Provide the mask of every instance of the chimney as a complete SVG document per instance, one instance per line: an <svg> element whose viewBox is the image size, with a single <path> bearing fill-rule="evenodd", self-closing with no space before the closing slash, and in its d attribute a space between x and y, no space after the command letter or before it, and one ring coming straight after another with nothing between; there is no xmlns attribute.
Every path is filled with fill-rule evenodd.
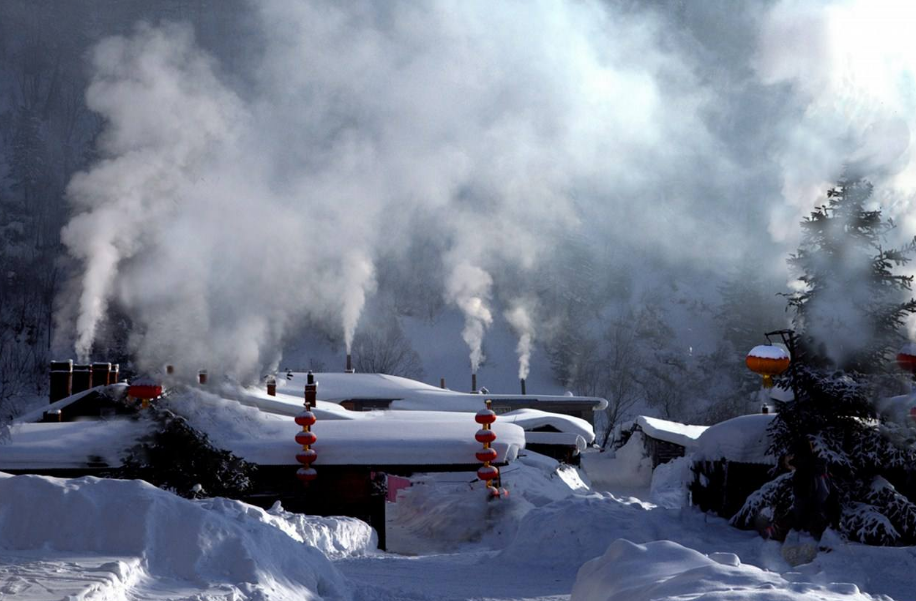
<svg viewBox="0 0 916 601"><path fill-rule="evenodd" d="M477 375L475 371L473 374L472 372L472 381L471 392L476 394L478 390L477 385Z"/></svg>
<svg viewBox="0 0 916 601"><path fill-rule="evenodd" d="M527 379L524 378L520 379L521 393L522 395L526 395L526 380Z"/></svg>
<svg viewBox="0 0 916 601"><path fill-rule="evenodd" d="M111 363L104 362L97 362L92 364L92 382L93 386L107 386L109 383L109 375L111 368Z"/></svg>
<svg viewBox="0 0 916 601"><path fill-rule="evenodd" d="M165 369L166 375L173 375L174 373L174 366L170 364L166 364Z"/></svg>
<svg viewBox="0 0 916 601"><path fill-rule="evenodd" d="M351 374L356 372L355 371L352 366L352 357L350 353L349 352L346 356L346 373L347 373Z"/></svg>
<svg viewBox="0 0 916 601"><path fill-rule="evenodd" d="M768 405L764 404L761 407L761 414L767 414L769 413L769 409Z"/></svg>
<svg viewBox="0 0 916 601"><path fill-rule="evenodd" d="M109 375L109 384L114 384L118 383L119 379L119 364L113 363L110 368Z"/></svg>
<svg viewBox="0 0 916 601"><path fill-rule="evenodd" d="M440 388L442 389L446 389L446 381L444 377L442 378L440 378Z"/></svg>
<svg viewBox="0 0 916 601"><path fill-rule="evenodd" d="M305 409L310 410L315 407L317 399L317 383L315 382L314 375L310 370L307 375L307 382L305 386Z"/></svg>
<svg viewBox="0 0 916 601"><path fill-rule="evenodd" d="M207 385L208 375L207 370L200 370L198 374L198 380L199 384L203 385Z"/></svg>
<svg viewBox="0 0 916 601"><path fill-rule="evenodd" d="M91 365L87 364L76 364L73 366L72 381L72 386L71 390L72 394L83 392L92 388L92 376Z"/></svg>
<svg viewBox="0 0 916 601"><path fill-rule="evenodd" d="M53 403L71 395L73 363L71 359L66 361L50 361L50 376L49 399L50 403Z"/></svg>
<svg viewBox="0 0 916 601"><path fill-rule="evenodd" d="M277 384L276 377L272 375L268 375L266 380L266 384L267 392L268 396L276 396L276 392Z"/></svg>

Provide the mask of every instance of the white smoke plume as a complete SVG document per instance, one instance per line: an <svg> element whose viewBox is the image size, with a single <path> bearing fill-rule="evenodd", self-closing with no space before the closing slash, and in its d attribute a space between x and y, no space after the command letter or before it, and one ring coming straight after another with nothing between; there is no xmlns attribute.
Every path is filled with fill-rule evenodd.
<svg viewBox="0 0 916 601"><path fill-rule="evenodd" d="M534 302L530 299L516 299L510 304L510 308L505 313L505 317L515 332L519 339L516 349L519 359L519 370L518 375L520 379L526 379L529 373L531 355L535 338L535 326L531 315Z"/></svg>
<svg viewBox="0 0 916 601"><path fill-rule="evenodd" d="M480 268L467 263L460 263L450 274L446 289L447 299L461 309L465 319L465 325L462 331L462 337L469 347L470 351L470 360L472 373L477 373L479 366L485 357L482 351L482 345L485 331L492 324L493 318L488 305L491 293L492 279L488 273Z"/></svg>
<svg viewBox="0 0 916 601"><path fill-rule="evenodd" d="M492 321L489 299L515 273L530 272L550 260L555 241L565 235L613 242L593 253L705 270L721 269L747 253L771 256L779 266L797 231L798 219L846 165L881 174L876 196L913 230L914 159L908 132L914 131L913 46L904 42L907 25L883 2L875 12L889 28L859 17L870 3L743 5L723 11L709 3L686 3L670 9L582 0L349 3L267 0L251 3L253 37L236 42L247 60L228 65L199 48L188 26L139 27L133 34L104 40L92 53L88 106L106 120L100 160L72 180L68 191L75 215L62 235L71 255L83 262L75 308L77 352L87 358L106 308L114 301L132 320L131 345L141 364L182 363L250 378L276 363L284 338L308 318L351 341L374 282L379 257L402 256L418 234L441 243L445 296L463 311L473 367L480 366L483 336ZM791 24L796 16L806 17L804 31Z"/></svg>

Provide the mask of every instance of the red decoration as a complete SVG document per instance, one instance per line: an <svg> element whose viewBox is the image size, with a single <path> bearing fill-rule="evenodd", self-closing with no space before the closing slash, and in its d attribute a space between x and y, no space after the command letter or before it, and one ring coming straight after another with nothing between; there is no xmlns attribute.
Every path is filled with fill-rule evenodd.
<svg viewBox="0 0 916 601"><path fill-rule="evenodd" d="M296 458L298 462L304 464L308 465L315 462L317 459L317 452L313 449L308 449L297 453Z"/></svg>
<svg viewBox="0 0 916 601"><path fill-rule="evenodd" d="M304 482L311 482L317 478L317 473L315 469L310 467L308 468L299 468L296 474L297 478Z"/></svg>
<svg viewBox="0 0 916 601"><path fill-rule="evenodd" d="M915 406L910 409L909 415L910 417L913 421L916 421L916 406Z"/></svg>
<svg viewBox="0 0 916 601"><path fill-rule="evenodd" d="M481 462L493 462L498 458L498 454L496 450L492 448L487 448L481 450L476 453L476 459Z"/></svg>
<svg viewBox="0 0 916 601"><path fill-rule="evenodd" d="M488 429L479 429L475 435L476 442L485 443L493 443L496 439L496 434L492 430Z"/></svg>
<svg viewBox="0 0 916 601"><path fill-rule="evenodd" d="M496 412L486 409L482 410L475 415L475 421L479 424L491 424L495 422L497 418Z"/></svg>
<svg viewBox="0 0 916 601"><path fill-rule="evenodd" d="M478 477L480 480L489 481L495 479L499 476L499 471L495 466L486 465L479 468L477 472Z"/></svg>
<svg viewBox="0 0 916 601"><path fill-rule="evenodd" d="M128 396L135 398L148 400L158 398L162 393L162 387L157 384L137 384L129 386L128 391Z"/></svg>
<svg viewBox="0 0 916 601"><path fill-rule="evenodd" d="M309 431L301 431L296 434L295 439L297 443L305 446L314 444L318 440L315 434Z"/></svg>
<svg viewBox="0 0 916 601"><path fill-rule="evenodd" d="M315 424L317 420L315 415L310 411L305 411L295 416L295 423L300 426L311 426Z"/></svg>
<svg viewBox="0 0 916 601"><path fill-rule="evenodd" d="M916 348L911 344L907 344L899 351L896 357L898 367L902 370L912 374L916 375Z"/></svg>
<svg viewBox="0 0 916 601"><path fill-rule="evenodd" d="M294 418L296 424L302 426L302 431L298 432L295 437L296 442L302 445L302 450L296 454L296 460L304 466L297 471L297 477L305 484L317 479L317 471L310 465L316 461L318 453L309 447L317 441L317 436L311 431L311 427L317 422L316 416L309 410L317 403L317 384L314 380L314 376L310 371L307 376L307 381L304 391L305 395L304 410Z"/></svg>

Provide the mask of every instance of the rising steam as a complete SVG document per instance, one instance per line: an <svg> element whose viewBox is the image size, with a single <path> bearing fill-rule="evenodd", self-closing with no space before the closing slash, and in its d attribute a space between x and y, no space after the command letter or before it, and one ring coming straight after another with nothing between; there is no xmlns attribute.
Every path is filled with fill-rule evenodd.
<svg viewBox="0 0 916 601"><path fill-rule="evenodd" d="M529 299L516 299L511 304L511 308L504 313L506 318L518 337L518 343L516 349L519 359L519 370L518 375L520 379L527 379L530 368L530 359L535 337L535 330L530 308L534 303Z"/></svg>
<svg viewBox="0 0 916 601"><path fill-rule="evenodd" d="M536 289L500 291L517 273L534 271L551 260L556 240L578 237L595 243L589 252L704 269L722 269L746 253L769 255L777 266L794 242L798 219L844 168L856 167L877 179L876 197L899 218L903 235L916 233L914 157L910 134L916 126L916 51L908 39L912 26L882 3L849 2L823 8L794 2L730 7L719 15L707 3L686 3L670 10L647 4L541 0L358 4L267 0L251 4L255 34L239 43L251 61L235 73L199 47L188 26L138 27L131 35L108 38L92 51L88 106L105 120L98 161L72 179L67 193L75 214L62 234L69 253L81 263L77 294L63 296L63 314L77 314L71 337L81 358L88 358L107 307L115 302L132 320L131 347L142 366L168 362L221 369L248 380L278 361L284 337L309 318L349 345L374 284L379 257L402 256L420 234L441 244L445 298L462 311L473 370L480 366L484 333L492 322L491 297L536 296ZM520 373L526 373L534 329L518 328L516 307L508 309L519 338Z"/></svg>
<svg viewBox="0 0 916 601"><path fill-rule="evenodd" d="M462 331L462 337L469 347L470 351L470 361L472 373L477 373L479 366L485 357L482 351L482 344L485 331L492 323L492 314L488 306L492 284L492 278L488 273L478 267L465 263L460 263L452 272L447 283L447 298L458 306L464 315L465 325Z"/></svg>

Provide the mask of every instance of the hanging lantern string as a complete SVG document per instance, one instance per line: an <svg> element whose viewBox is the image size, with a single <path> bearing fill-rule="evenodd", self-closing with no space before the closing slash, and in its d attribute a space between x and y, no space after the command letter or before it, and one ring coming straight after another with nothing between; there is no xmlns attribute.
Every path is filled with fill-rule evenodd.
<svg viewBox="0 0 916 601"><path fill-rule="evenodd" d="M314 380L314 375L309 371L305 392L304 411L295 417L295 422L302 427L302 431L295 436L296 442L302 445L302 449L296 456L297 461L304 466L297 470L296 475L305 485L317 478L317 471L311 466L317 459L317 452L310 447L317 441L316 435L311 431L311 427L316 423L317 419L311 408L316 405L317 393L317 384Z"/></svg>
<svg viewBox="0 0 916 601"><path fill-rule="evenodd" d="M498 480L499 476L499 469L490 464L497 459L498 453L490 444L496 440L495 432L491 429L491 425L496 419L496 414L491 408L491 400L485 400L486 408L475 414L475 421L481 425L474 438L484 446L476 455L476 458L484 464L479 468L477 474L479 479L487 483L488 492L495 497L499 496Z"/></svg>

